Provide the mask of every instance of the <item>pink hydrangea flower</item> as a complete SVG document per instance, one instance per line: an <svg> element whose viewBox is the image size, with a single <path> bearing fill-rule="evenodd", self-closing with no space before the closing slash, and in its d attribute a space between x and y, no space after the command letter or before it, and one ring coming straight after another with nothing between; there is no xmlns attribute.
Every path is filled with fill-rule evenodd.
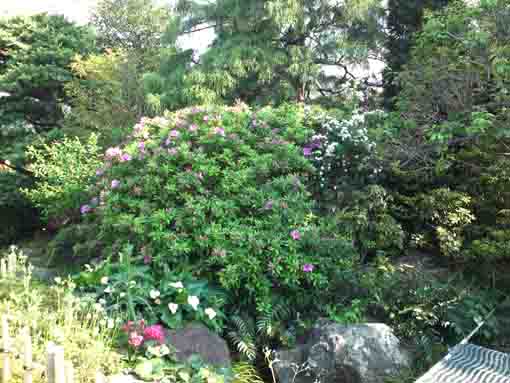
<svg viewBox="0 0 510 383"><path fill-rule="evenodd" d="M152 340L157 341L160 343L164 343L165 339L165 333L164 328L160 325L151 325L153 326L149 326L144 329L143 336L144 340Z"/></svg>
<svg viewBox="0 0 510 383"><path fill-rule="evenodd" d="M293 239L295 240L299 240L301 239L301 235L299 231L297 230L292 230L290 234Z"/></svg>

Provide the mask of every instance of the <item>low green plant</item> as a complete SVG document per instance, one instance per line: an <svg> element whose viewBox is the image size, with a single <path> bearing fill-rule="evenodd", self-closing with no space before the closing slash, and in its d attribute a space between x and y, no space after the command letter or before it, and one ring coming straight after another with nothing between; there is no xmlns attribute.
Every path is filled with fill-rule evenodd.
<svg viewBox="0 0 510 383"><path fill-rule="evenodd" d="M182 328L185 324L195 321L200 321L218 333L222 330L225 317L223 310L225 302L225 293L204 280L198 280L188 272L175 272L166 267L160 269L151 267L152 259L149 255L138 255L143 259L136 259L133 254L133 247L128 245L120 254L117 262L111 262L107 260L94 268L88 265L86 270L77 275L74 280L83 291L91 293L95 300L103 302L106 311L110 313L119 313L127 320L133 320L143 319L148 323L161 323L170 328Z"/></svg>
<svg viewBox="0 0 510 383"><path fill-rule="evenodd" d="M22 352L23 339L21 330L27 326L31 330L34 360L37 366L46 366L46 348L49 341L64 347L66 359L72 362L75 368L76 379L81 382L94 382L97 372L101 371L107 375L119 372L123 365L120 354L115 351L113 341L119 324L114 318L106 316L102 306L86 299L80 299L74 293L75 284L71 281L56 278L55 285L50 287L33 279L31 266L22 252L15 247L12 247L2 262L9 258L16 260L16 273L6 275L0 279L0 312L7 313L14 338L14 349L18 352ZM14 365L15 381L22 381L23 371L20 361L16 360ZM45 368L35 371L34 382L43 382L41 373Z"/></svg>

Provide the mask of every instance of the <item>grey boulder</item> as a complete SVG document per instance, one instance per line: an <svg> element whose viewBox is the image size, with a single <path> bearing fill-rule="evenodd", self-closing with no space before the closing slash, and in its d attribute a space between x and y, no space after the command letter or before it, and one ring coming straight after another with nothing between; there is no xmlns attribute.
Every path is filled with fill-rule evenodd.
<svg viewBox="0 0 510 383"><path fill-rule="evenodd" d="M371 323L352 325L344 325L321 320L314 328L307 342L291 350L282 350L275 353L274 371L280 383L311 383L317 381L323 383L382 383L389 377L397 375L404 369L410 367L410 359L408 354L402 347L398 339L387 325L378 323Z"/></svg>

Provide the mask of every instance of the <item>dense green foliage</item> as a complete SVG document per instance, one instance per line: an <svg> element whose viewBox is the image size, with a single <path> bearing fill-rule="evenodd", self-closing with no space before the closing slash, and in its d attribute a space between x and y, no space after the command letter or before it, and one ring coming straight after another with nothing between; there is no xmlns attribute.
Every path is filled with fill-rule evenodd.
<svg viewBox="0 0 510 383"><path fill-rule="evenodd" d="M461 0L389 1L386 21L381 3L375 0L325 1L291 0L257 0L177 1L175 9L161 8L148 0L101 0L92 20L101 51L94 51L87 30L48 16L6 21L0 33L0 55L0 89L11 93L0 101L0 109L21 89L45 89L55 110L47 134L42 135L29 104L14 118L1 111L1 157L12 161L0 169L1 185L0 208L9 218L36 207L57 232L49 246L49 254L65 249L91 266L74 278L83 292L89 293L108 311L130 321L123 339L141 375L160 377L172 361L139 333L143 329L177 328L198 320L228 339L241 358L253 363L263 360L265 347L291 346L306 336L316 318L325 317L344 324L374 319L391 324L398 334L413 343L421 361L429 362L472 329L495 307L499 308L476 340L503 347L509 338L501 304L510 291L510 200L509 153L510 7L505 0L486 0L472 6ZM35 25L42 20L59 28L46 30L38 41L65 34L71 45L62 54L59 82L41 83L34 55L43 48L9 44L20 25ZM354 77L352 66L385 57L384 94L377 89L381 84ZM215 31L212 45L201 54L179 48L178 40L204 30ZM12 218L0 239L11 241L22 228ZM61 102L71 107L64 120ZM56 51L53 40L42 45Z"/></svg>

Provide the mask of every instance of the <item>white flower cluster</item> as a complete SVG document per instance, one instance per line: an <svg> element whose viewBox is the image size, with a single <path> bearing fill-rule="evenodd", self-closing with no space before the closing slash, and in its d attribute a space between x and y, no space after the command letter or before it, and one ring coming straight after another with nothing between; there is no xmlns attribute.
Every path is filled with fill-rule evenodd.
<svg viewBox="0 0 510 383"><path fill-rule="evenodd" d="M376 144L369 136L368 125L370 116L380 117L384 117L384 112L379 110L368 112L354 111L349 119L339 120L331 116L322 114L316 117L316 121L320 126L318 134L314 135L305 150L311 150L311 157L319 171L319 179L321 188L327 187L330 180L334 177L347 176L361 170L366 167L375 152ZM374 165L369 171L374 175L378 174L382 170ZM332 188L336 190L336 184Z"/></svg>

